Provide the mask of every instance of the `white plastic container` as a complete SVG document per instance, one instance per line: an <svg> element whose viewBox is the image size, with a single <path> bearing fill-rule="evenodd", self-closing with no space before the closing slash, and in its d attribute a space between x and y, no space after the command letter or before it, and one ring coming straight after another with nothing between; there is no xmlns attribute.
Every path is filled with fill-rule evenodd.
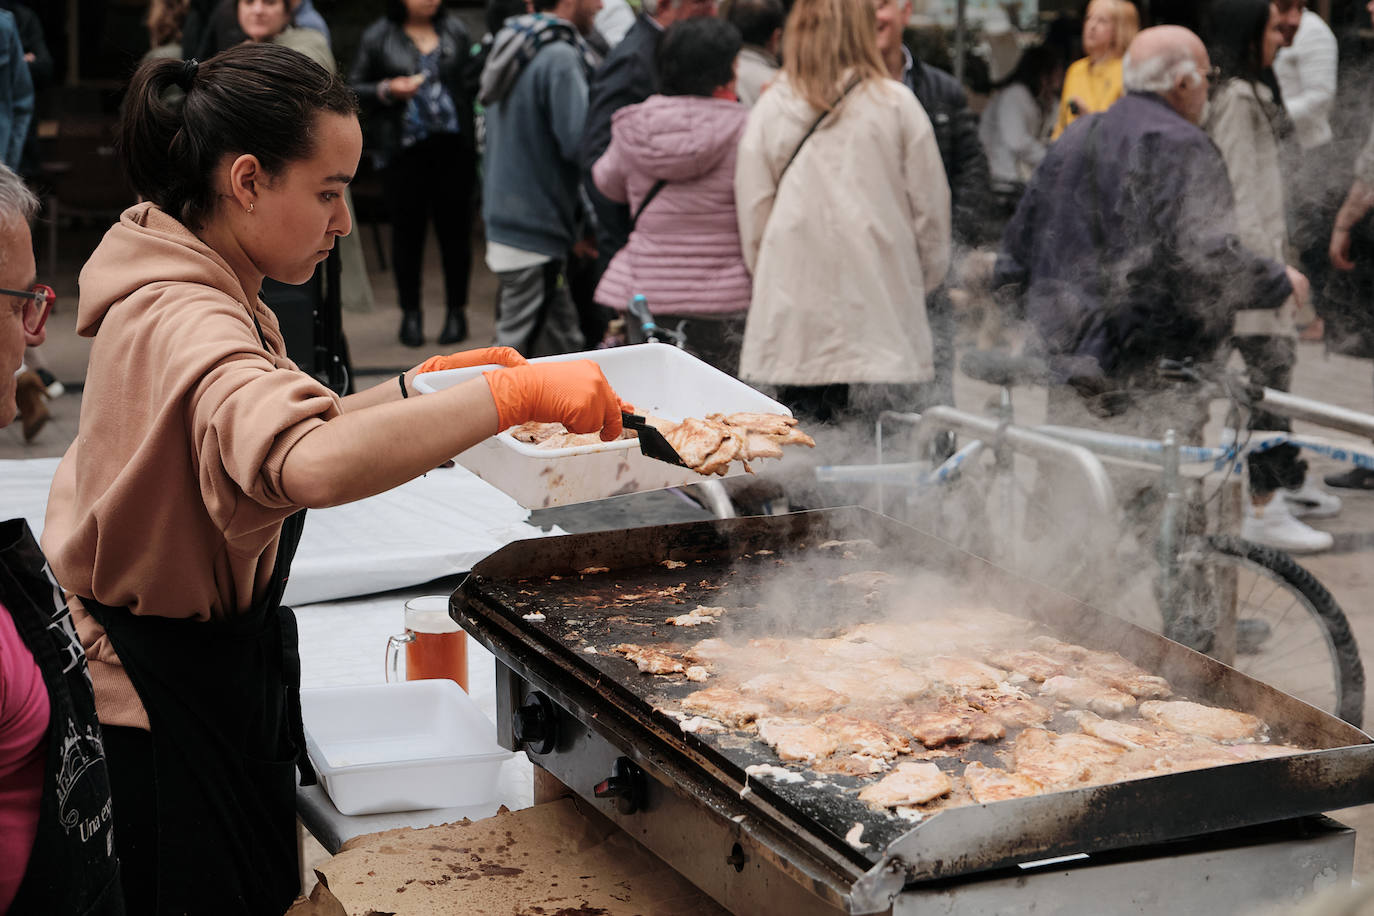
<svg viewBox="0 0 1374 916"><path fill-rule="evenodd" d="M455 681L439 679L350 687L308 688L300 691L308 752L333 803L343 815L352 815L485 804L495 797L500 766L513 755L496 744L494 726Z"/></svg>
<svg viewBox="0 0 1374 916"><path fill-rule="evenodd" d="M700 482L707 478L691 470L642 456L636 439L558 449L542 449L502 433L457 455L457 462L516 500L522 507L536 509ZM589 359L598 363L618 395L636 408L636 412L675 421L714 413L761 412L792 415L789 409L738 380L678 348L666 344L650 343L533 359L533 363ZM416 390L431 393L469 380L491 366L423 373L415 378ZM745 473L741 462L732 462L728 476Z"/></svg>

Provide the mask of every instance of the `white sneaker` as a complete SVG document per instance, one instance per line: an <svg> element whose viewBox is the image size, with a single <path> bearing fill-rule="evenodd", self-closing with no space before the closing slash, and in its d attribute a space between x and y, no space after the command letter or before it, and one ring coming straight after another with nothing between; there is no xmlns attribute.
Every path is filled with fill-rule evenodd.
<svg viewBox="0 0 1374 916"><path fill-rule="evenodd" d="M1295 554L1316 553L1331 548L1334 539L1330 533L1317 530L1298 520L1291 512L1282 492L1276 492L1268 504L1263 506L1255 506L1246 499L1246 514L1241 527L1241 538Z"/></svg>
<svg viewBox="0 0 1374 916"><path fill-rule="evenodd" d="M1342 502L1340 497L1323 489L1309 476L1300 487L1293 489L1284 489L1283 495L1292 515L1296 517L1327 518L1340 514Z"/></svg>

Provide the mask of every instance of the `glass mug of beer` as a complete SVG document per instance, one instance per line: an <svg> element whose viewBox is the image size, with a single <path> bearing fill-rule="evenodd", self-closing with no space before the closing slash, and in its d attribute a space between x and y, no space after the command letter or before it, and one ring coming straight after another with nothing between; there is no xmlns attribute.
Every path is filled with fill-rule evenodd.
<svg viewBox="0 0 1374 916"><path fill-rule="evenodd" d="M448 613L449 600L447 596L422 596L407 601L405 605L405 633L388 638L386 665L386 678L388 682L401 679L398 670L398 661L403 646L405 654L405 680L447 678L455 681L466 691L468 687L468 675L466 635Z"/></svg>

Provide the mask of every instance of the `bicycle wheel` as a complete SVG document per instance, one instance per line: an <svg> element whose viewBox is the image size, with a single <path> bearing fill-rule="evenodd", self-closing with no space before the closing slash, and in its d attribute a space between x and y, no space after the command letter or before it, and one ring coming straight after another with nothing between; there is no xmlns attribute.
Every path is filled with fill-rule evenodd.
<svg viewBox="0 0 1374 916"><path fill-rule="evenodd" d="M1325 587L1286 553L1231 536L1216 535L1195 539L1181 557L1188 606L1199 609L1198 616L1182 615L1164 628L1165 635L1206 652L1212 647L1207 618L1215 619L1216 609L1234 593L1236 610L1236 652L1234 668L1358 726L1362 723L1365 685L1362 663L1345 614Z"/></svg>

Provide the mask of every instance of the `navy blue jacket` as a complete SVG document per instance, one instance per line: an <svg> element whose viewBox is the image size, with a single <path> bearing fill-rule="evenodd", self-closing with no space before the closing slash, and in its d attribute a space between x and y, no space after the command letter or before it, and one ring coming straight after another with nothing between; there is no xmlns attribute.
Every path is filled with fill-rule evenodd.
<svg viewBox="0 0 1374 916"><path fill-rule="evenodd" d="M1162 357L1210 359L1228 335L1236 310L1277 308L1292 292L1283 265L1243 248L1237 239L1232 191L1225 163L1212 141L1155 94L1131 92L1102 114L1078 119L1051 148L1034 175L1004 236L994 275L1000 294L1013 300L1039 336L1060 381L1098 376L1125 379L1149 369ZM1097 180L1095 194L1090 169L1094 161Z"/></svg>
<svg viewBox="0 0 1374 916"><path fill-rule="evenodd" d="M984 227L988 210L989 170L984 149L978 135L978 118L969 108L963 87L951 74L913 58L902 79L916 96L931 121L951 192L953 238L956 244L971 247L993 240L985 236Z"/></svg>
<svg viewBox="0 0 1374 916"><path fill-rule="evenodd" d="M599 269L604 270L616 252L626 244L630 230L630 212L627 205L610 200L600 193L591 176L592 167L610 145L612 115L621 108L642 102L658 89L655 57L664 31L644 13L639 13L635 23L597 71L590 83L587 116L578 155L582 171L583 187L595 211Z"/></svg>

